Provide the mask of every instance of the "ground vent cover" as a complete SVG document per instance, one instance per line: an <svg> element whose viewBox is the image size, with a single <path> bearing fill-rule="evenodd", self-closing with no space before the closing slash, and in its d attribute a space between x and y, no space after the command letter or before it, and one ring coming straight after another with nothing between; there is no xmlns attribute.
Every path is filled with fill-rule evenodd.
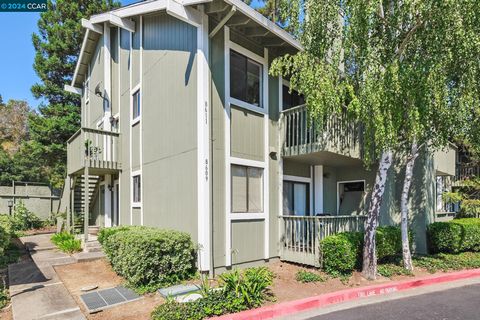
<svg viewBox="0 0 480 320"><path fill-rule="evenodd" d="M143 298L131 290L122 286L112 288L99 290L83 294L80 296L83 302L90 313L98 312L98 311L122 304L137 300Z"/></svg>

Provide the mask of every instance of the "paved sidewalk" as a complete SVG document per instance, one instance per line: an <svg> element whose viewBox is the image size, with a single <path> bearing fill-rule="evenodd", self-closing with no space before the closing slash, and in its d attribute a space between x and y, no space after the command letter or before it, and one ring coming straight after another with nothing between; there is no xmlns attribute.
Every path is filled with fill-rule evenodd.
<svg viewBox="0 0 480 320"><path fill-rule="evenodd" d="M19 238L30 252L31 259L20 263L10 265L8 269L9 273L10 290L13 314L14 320L31 320L35 319L54 320L61 320L66 319L77 320L86 319L56 273L53 267L55 265L74 263L75 259L68 255L58 251L50 241L51 234L38 235Z"/></svg>

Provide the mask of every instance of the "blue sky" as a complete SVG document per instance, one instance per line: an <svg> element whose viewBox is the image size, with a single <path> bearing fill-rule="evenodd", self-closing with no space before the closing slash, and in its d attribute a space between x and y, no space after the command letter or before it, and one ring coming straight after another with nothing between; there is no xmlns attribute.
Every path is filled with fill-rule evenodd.
<svg viewBox="0 0 480 320"><path fill-rule="evenodd" d="M39 13L6 13L0 12L0 39L3 39L5 45L0 52L0 94L5 102L10 99L19 99L26 100L30 106L37 108L41 101L35 99L31 93L30 89L33 84L39 81L33 68L34 54L35 54L31 39L33 33L38 31L37 24L39 17ZM137 0L122 0L123 5L139 1ZM255 0L251 2L254 7L258 5L259 0Z"/></svg>
<svg viewBox="0 0 480 320"><path fill-rule="evenodd" d="M5 102L10 99L20 99L25 100L34 108L38 107L40 101L35 99L31 93L30 89L33 84L39 81L38 77L33 69L34 55L35 54L31 39L33 33L38 31L37 24L39 17L39 13L8 13L0 12L0 37L4 44L0 50L0 94ZM133 0L123 0L122 4L128 4L137 1Z"/></svg>

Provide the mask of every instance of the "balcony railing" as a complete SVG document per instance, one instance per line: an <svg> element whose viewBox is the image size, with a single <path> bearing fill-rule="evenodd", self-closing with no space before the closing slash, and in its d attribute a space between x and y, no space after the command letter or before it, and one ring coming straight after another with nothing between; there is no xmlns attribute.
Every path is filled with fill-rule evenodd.
<svg viewBox="0 0 480 320"><path fill-rule="evenodd" d="M81 128L67 141L67 170L69 175L77 172L88 166L89 168L107 171L121 170L121 166L119 145L119 133L89 128Z"/></svg>
<svg viewBox="0 0 480 320"><path fill-rule="evenodd" d="M313 152L324 151L328 151L337 153L356 158L361 158L362 136L361 126L356 123L351 121L347 121L346 116L333 116L329 118L320 125L309 117L307 108L304 104L281 112L281 118L283 137L283 155L288 156L299 155Z"/></svg>
<svg viewBox="0 0 480 320"><path fill-rule="evenodd" d="M472 178L480 178L480 165L467 165L457 164L456 168L456 172L455 181L461 181Z"/></svg>
<svg viewBox="0 0 480 320"><path fill-rule="evenodd" d="M281 246L281 251L280 255L282 260L319 267L320 265L320 241L326 237L335 234L343 232L364 231L366 216L361 215L355 216L280 216L282 229Z"/></svg>

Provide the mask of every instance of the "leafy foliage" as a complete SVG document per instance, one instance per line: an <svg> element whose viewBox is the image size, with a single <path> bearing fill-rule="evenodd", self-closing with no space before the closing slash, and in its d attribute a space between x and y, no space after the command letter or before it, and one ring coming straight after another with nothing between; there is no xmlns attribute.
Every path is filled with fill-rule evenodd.
<svg viewBox="0 0 480 320"><path fill-rule="evenodd" d="M440 253L435 255L429 256L424 256L414 257L414 263L417 267L421 267L427 269L430 273L434 273L438 271L445 271L467 269L480 268L480 252L465 252L463 253L456 254Z"/></svg>
<svg viewBox="0 0 480 320"><path fill-rule="evenodd" d="M320 275L320 274L304 270L300 270L297 272L295 277L297 281L304 283L318 282L322 282L326 281L326 279Z"/></svg>
<svg viewBox="0 0 480 320"><path fill-rule="evenodd" d="M352 273L350 272L361 267L362 263L362 252L364 237L363 232L346 232L327 237L320 242L321 260L322 269L327 273L336 276ZM402 254L401 236L401 232L398 227L390 226L386 226L377 228L376 243L376 252L379 262L385 262L393 259ZM412 237L411 232L408 237Z"/></svg>
<svg viewBox="0 0 480 320"><path fill-rule="evenodd" d="M220 288L207 291L201 299L192 302L180 303L170 299L166 303L159 306L153 311L151 317L155 320L183 320L188 319L197 320L204 319L209 317L238 312L259 306L269 297L268 292L268 288L271 284L274 276L272 272L263 267L247 269L242 272L237 270L221 275L222 283Z"/></svg>
<svg viewBox="0 0 480 320"><path fill-rule="evenodd" d="M102 231L102 246L115 272L124 277L130 285L143 291L152 291L161 286L177 283L183 280L190 279L195 273L195 248L189 234L183 232L145 227L133 227L125 228L119 227L109 231Z"/></svg>
<svg viewBox="0 0 480 320"><path fill-rule="evenodd" d="M25 207L24 203L21 200L15 207L15 209L13 213L13 217L11 217L12 229L15 231L23 231L27 230L40 228L44 226L44 222L37 216Z"/></svg>
<svg viewBox="0 0 480 320"><path fill-rule="evenodd" d="M408 270L403 267L396 264L390 263L386 263L388 264L380 264L378 267L378 273L383 276L386 277L390 278L397 275L412 275L412 273Z"/></svg>
<svg viewBox="0 0 480 320"><path fill-rule="evenodd" d="M81 242L79 239L75 239L75 236L69 233L65 232L55 234L51 237L51 241L62 251L70 254L76 252L81 251Z"/></svg>
<svg viewBox="0 0 480 320"><path fill-rule="evenodd" d="M11 239L13 230L12 229L12 225L10 219L10 217L6 215L0 215L0 256L3 256L4 254L5 249L9 246Z"/></svg>
<svg viewBox="0 0 480 320"><path fill-rule="evenodd" d="M220 277L220 281L222 282L223 290L228 293L233 294L240 302L240 303L248 308L253 308L261 305L261 303L266 299L265 292L266 290L272 283L274 275L267 267L258 267L256 268L249 268L242 272L237 269L232 272L222 274Z"/></svg>
<svg viewBox="0 0 480 320"><path fill-rule="evenodd" d="M480 252L480 219L476 218L466 218L464 219L457 219L446 222L436 222L428 226L427 232L429 248L432 253L437 253L441 252L446 253L456 253L469 251Z"/></svg>
<svg viewBox="0 0 480 320"><path fill-rule="evenodd" d="M29 125L32 140L29 145L35 155L37 166L41 167L43 175L47 176L52 185L57 187L62 184L65 172L66 154L66 142L80 126L80 98L63 90L64 85L71 81L84 35L81 25L81 18L88 18L95 13L104 12L119 5L117 1L107 0L84 0L80 1L68 0L48 0L48 11L41 13L38 23L38 33L33 34L32 41L36 52L34 64L34 68L41 81L31 87L33 95L45 102L39 108L39 116L30 116Z"/></svg>

